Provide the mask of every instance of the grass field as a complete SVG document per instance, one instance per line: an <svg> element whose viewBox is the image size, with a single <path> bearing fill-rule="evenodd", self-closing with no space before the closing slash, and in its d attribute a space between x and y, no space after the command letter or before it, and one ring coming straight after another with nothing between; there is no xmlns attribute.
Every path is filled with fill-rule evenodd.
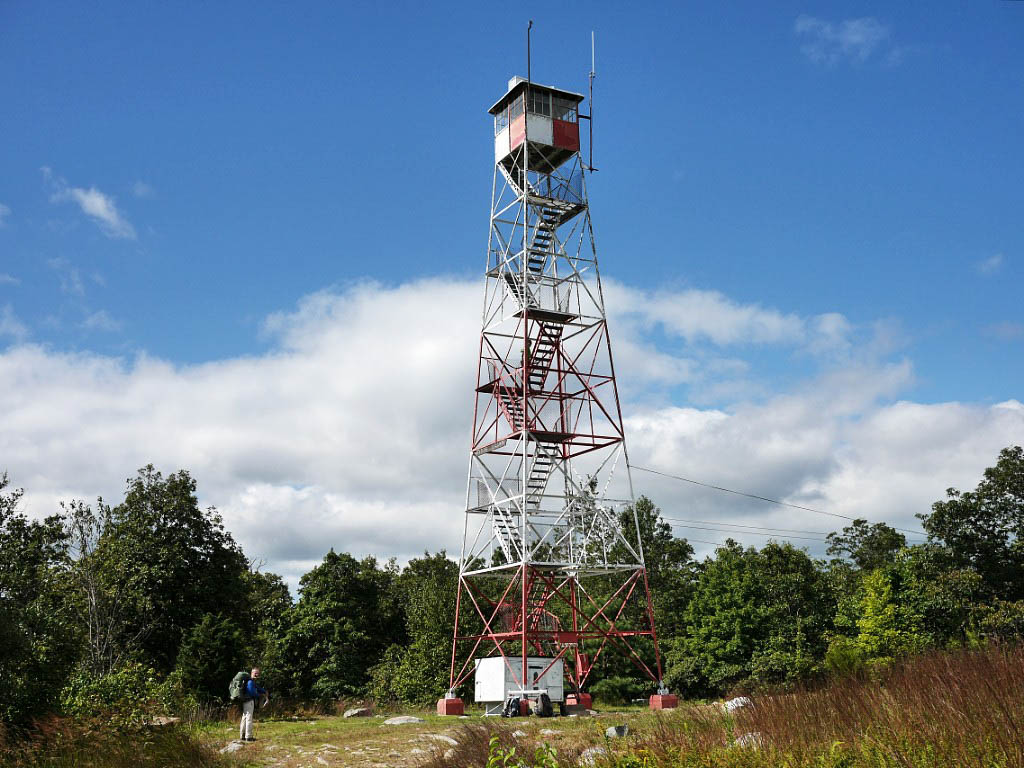
<svg viewBox="0 0 1024 768"><path fill-rule="evenodd" d="M256 740L227 755L219 752L237 737L237 724L223 719L121 733L97 726L56 719L40 724L32 738L11 742L0 753L0 765L23 768L305 768L353 766L400 768L571 768L588 765L611 768L961 768L1024 768L1024 649L993 647L983 651L941 652L910 660L870 675L845 678L813 689L753 697L753 705L728 716L718 704L687 704L672 712L652 713L638 708L599 712L595 717L503 720L472 713L466 719L442 718L426 711L405 711L423 719L408 725L384 725L387 715L347 719L335 714L286 715L281 709L267 711L257 721ZM605 739L606 728L626 724L631 731L625 738Z"/></svg>

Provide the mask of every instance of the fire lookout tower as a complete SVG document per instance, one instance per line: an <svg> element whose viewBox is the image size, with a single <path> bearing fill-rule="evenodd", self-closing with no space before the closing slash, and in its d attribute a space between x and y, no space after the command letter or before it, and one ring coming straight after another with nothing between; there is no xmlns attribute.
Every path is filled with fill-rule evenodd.
<svg viewBox="0 0 1024 768"><path fill-rule="evenodd" d="M586 190L579 128L581 95L516 77L493 107L495 164L485 290L449 692L437 705L440 714L461 714L464 705L454 692L475 675L476 700L495 706L511 695L530 699L546 692L553 701L587 706L590 698L584 691L596 662L604 653L620 652L653 684L652 709L676 706L661 683L661 664L627 458L624 432Z"/></svg>

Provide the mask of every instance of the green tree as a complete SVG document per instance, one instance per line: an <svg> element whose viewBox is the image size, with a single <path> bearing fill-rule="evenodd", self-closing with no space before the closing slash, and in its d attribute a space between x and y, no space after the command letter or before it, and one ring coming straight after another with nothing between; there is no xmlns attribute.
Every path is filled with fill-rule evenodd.
<svg viewBox="0 0 1024 768"><path fill-rule="evenodd" d="M669 663L668 685L695 694L721 693L742 682L773 683L796 680L816 671L824 652L836 605L823 567L793 545L771 542L760 551L730 541L702 564L685 615L686 633L670 642L666 656Z"/></svg>
<svg viewBox="0 0 1024 768"><path fill-rule="evenodd" d="M363 694L366 689L370 668L380 661L386 648L393 643L405 643L405 634L401 612L392 587L397 569L392 565L385 569L378 568L376 559L369 557L359 561L346 553L338 554L331 550L321 564L303 576L300 582L300 598L290 613L290 624L284 640L284 662L291 692L320 699L330 699Z"/></svg>
<svg viewBox="0 0 1024 768"><path fill-rule="evenodd" d="M0 722L22 723L54 706L64 680L77 662L79 642L73 617L67 607L65 580L67 565L67 538L60 517L52 516L40 521L29 520L18 508L23 491L7 489L9 482L5 472L0 478Z"/></svg>
<svg viewBox="0 0 1024 768"><path fill-rule="evenodd" d="M852 561L857 568L863 570L872 570L892 562L899 551L906 546L905 536L891 527L884 523L869 524L865 519L855 519L851 526L846 526L841 533L833 532L827 535L828 545L827 555L847 558Z"/></svg>
<svg viewBox="0 0 1024 768"><path fill-rule="evenodd" d="M186 635L179 650L176 669L186 690L190 690L207 699L221 700L225 698L229 681L245 664L245 639L243 631L232 618L207 613Z"/></svg>
<svg viewBox="0 0 1024 768"><path fill-rule="evenodd" d="M245 665L261 667L263 684L273 690L286 690L289 686L284 658L284 641L289 625L293 604L287 584L276 574L253 570L247 573L245 579L246 589L247 621L245 625Z"/></svg>
<svg viewBox="0 0 1024 768"><path fill-rule="evenodd" d="M953 488L947 489L947 499L933 504L931 513L919 516L930 539L941 544L947 549L955 567L970 569L978 573L993 596L1005 601L1024 600L1024 481L1024 449L1020 446L1004 448L1000 453L996 465L985 470L983 478L974 491L961 492Z"/></svg>
<svg viewBox="0 0 1024 768"><path fill-rule="evenodd" d="M693 548L686 539L675 536L671 525L662 519L661 511L647 496L640 496L632 507L627 507L620 515L620 525L627 540L636 548L636 532L638 527L653 601L656 626L660 636L667 639L676 635L682 630L682 615L691 593L694 575ZM634 526L632 513L635 509L637 524Z"/></svg>
<svg viewBox="0 0 1024 768"><path fill-rule="evenodd" d="M901 655L922 650L927 646L923 619L915 605L899 600L901 572L895 568L878 568L867 575L864 580L862 597L859 605L861 615L857 622L858 633L856 641L859 648L868 659L887 661Z"/></svg>
<svg viewBox="0 0 1024 768"><path fill-rule="evenodd" d="M126 633L137 640L138 651L158 672L167 673L174 667L184 636L207 614L223 613L243 624L246 612L245 576L249 566L215 509L200 509L196 493L196 482L184 469L165 477L150 464L128 481L124 502L112 509L94 553L107 591L117 595L129 612Z"/></svg>
<svg viewBox="0 0 1024 768"><path fill-rule="evenodd" d="M442 551L434 555L427 553L421 558L411 560L394 585L405 614L405 626L408 639L408 645L393 644L389 647L382 662L372 669L371 693L379 700L397 700L414 704L424 704L435 700L446 693L449 684L452 642L455 612L455 595L460 567Z"/></svg>

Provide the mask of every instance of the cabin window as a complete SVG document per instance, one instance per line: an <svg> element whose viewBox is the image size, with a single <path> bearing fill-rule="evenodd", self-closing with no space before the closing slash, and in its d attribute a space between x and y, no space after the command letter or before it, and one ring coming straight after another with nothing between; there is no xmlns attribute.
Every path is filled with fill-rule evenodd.
<svg viewBox="0 0 1024 768"><path fill-rule="evenodd" d="M508 111L507 107L498 112L494 117L494 123L495 135L500 134L504 129L508 127L509 122Z"/></svg>
<svg viewBox="0 0 1024 768"><path fill-rule="evenodd" d="M524 100L522 94L511 103L509 110L509 122L513 121L524 112Z"/></svg>
<svg viewBox="0 0 1024 768"><path fill-rule="evenodd" d="M553 117L559 120L571 122L577 122L577 106L576 102L563 98L553 97Z"/></svg>
<svg viewBox="0 0 1024 768"><path fill-rule="evenodd" d="M551 102L550 93L532 90L529 93L529 110L531 113L549 116L551 115Z"/></svg>

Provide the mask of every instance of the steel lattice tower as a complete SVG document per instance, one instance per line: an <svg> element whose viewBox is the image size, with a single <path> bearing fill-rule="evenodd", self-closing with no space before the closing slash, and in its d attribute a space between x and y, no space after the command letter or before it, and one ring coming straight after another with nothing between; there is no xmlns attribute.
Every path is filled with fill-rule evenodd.
<svg viewBox="0 0 1024 768"><path fill-rule="evenodd" d="M501 655L524 690L532 686L525 673L528 656L563 661L568 690L581 695L596 660L610 647L624 654L664 693L649 588L636 517L621 413L585 183L586 166L580 153L579 124L582 95L514 78L504 96L489 110L495 119L495 162L484 300L467 489L465 520L448 701L474 671L474 658ZM665 705L675 697L655 696Z"/></svg>

